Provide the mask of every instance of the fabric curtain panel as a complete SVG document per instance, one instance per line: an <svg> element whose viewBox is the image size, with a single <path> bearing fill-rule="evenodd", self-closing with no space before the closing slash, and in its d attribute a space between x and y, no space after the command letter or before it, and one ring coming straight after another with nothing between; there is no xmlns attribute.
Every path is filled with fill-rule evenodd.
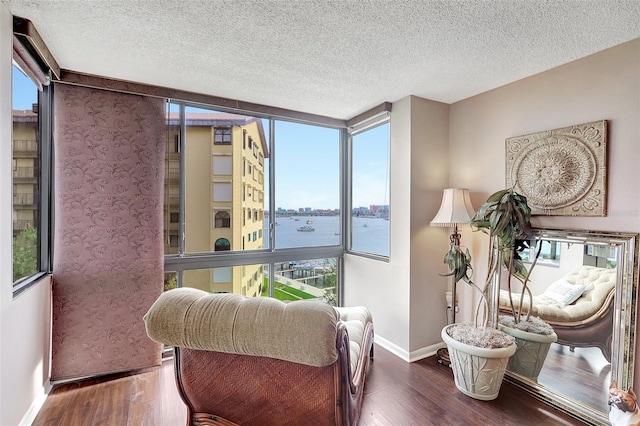
<svg viewBox="0 0 640 426"><path fill-rule="evenodd" d="M163 201L165 134L164 101L160 99L61 84L56 84L54 96L55 190L55 226L53 274L52 381L110 373L160 365L162 347L147 337L142 317L163 290Z"/></svg>

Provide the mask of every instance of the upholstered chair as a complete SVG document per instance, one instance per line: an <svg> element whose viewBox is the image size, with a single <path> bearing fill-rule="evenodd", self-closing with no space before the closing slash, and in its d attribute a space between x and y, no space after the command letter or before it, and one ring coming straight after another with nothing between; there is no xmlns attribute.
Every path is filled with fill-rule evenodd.
<svg viewBox="0 0 640 426"><path fill-rule="evenodd" d="M187 425L355 425L359 420L366 374L373 356L373 327L371 315L365 307L334 308L320 301L298 301L286 303L270 298L248 298L232 294L212 294L196 289L182 288L167 291L158 298L144 317L147 333L152 340L174 347L177 389L188 409Z"/></svg>

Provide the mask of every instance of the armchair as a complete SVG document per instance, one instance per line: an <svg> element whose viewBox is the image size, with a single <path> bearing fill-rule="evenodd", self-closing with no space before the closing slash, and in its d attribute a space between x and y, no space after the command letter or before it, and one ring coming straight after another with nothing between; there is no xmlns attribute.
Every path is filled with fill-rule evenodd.
<svg viewBox="0 0 640 426"><path fill-rule="evenodd" d="M151 339L174 347L176 380L179 393L188 408L187 425L355 425L359 420L366 374L373 356L373 326L371 316L365 307L334 308L320 301L299 301L288 303L269 298L248 298L233 294L212 294L196 289L183 288L167 291L156 300L144 317L147 333Z"/></svg>

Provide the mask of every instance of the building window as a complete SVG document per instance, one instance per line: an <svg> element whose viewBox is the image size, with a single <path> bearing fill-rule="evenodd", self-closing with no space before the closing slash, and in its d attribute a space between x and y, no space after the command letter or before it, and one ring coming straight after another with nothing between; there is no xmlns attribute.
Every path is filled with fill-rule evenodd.
<svg viewBox="0 0 640 426"><path fill-rule="evenodd" d="M230 243L228 239L224 238L220 238L215 241L214 248L215 251L229 251L230 249Z"/></svg>
<svg viewBox="0 0 640 426"><path fill-rule="evenodd" d="M215 182L213 185L213 202L225 202L232 201L232 184L225 182Z"/></svg>
<svg viewBox="0 0 640 426"><path fill-rule="evenodd" d="M171 212L170 215L170 223L178 223L179 221L179 213L177 212Z"/></svg>
<svg viewBox="0 0 640 426"><path fill-rule="evenodd" d="M230 228L231 222L231 217L229 213L225 211L220 211L215 214L215 228Z"/></svg>
<svg viewBox="0 0 640 426"><path fill-rule="evenodd" d="M231 128L227 128L221 127L223 128L215 128L214 133L214 145L230 145L232 141L232 137Z"/></svg>
<svg viewBox="0 0 640 426"><path fill-rule="evenodd" d="M374 127L370 127L363 131L351 135L350 140L352 156L351 175L351 251L386 257L389 256L389 124L388 119Z"/></svg>
<svg viewBox="0 0 640 426"><path fill-rule="evenodd" d="M179 240L177 235L170 235L169 238L169 243L170 247L178 247L179 245Z"/></svg>
<svg viewBox="0 0 640 426"><path fill-rule="evenodd" d="M256 221L258 220L258 212L256 209L253 213L253 220Z"/></svg>
<svg viewBox="0 0 640 426"><path fill-rule="evenodd" d="M256 241L257 241L257 231L254 231L253 234L253 240Z"/></svg>
<svg viewBox="0 0 640 426"><path fill-rule="evenodd" d="M232 157L228 155L214 155L213 160L213 169L212 174L217 175L232 175Z"/></svg>

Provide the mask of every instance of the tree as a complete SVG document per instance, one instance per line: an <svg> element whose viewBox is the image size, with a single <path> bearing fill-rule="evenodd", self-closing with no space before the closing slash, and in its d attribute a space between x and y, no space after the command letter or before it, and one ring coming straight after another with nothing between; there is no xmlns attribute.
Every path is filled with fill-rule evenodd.
<svg viewBox="0 0 640 426"><path fill-rule="evenodd" d="M171 274L171 275L167 280L165 277L164 286L164 291L166 291L174 289L177 287L177 279L175 274Z"/></svg>
<svg viewBox="0 0 640 426"><path fill-rule="evenodd" d="M13 282L17 281L38 271L37 263L38 249L38 234L36 229L30 228L24 230L19 234L13 238Z"/></svg>

